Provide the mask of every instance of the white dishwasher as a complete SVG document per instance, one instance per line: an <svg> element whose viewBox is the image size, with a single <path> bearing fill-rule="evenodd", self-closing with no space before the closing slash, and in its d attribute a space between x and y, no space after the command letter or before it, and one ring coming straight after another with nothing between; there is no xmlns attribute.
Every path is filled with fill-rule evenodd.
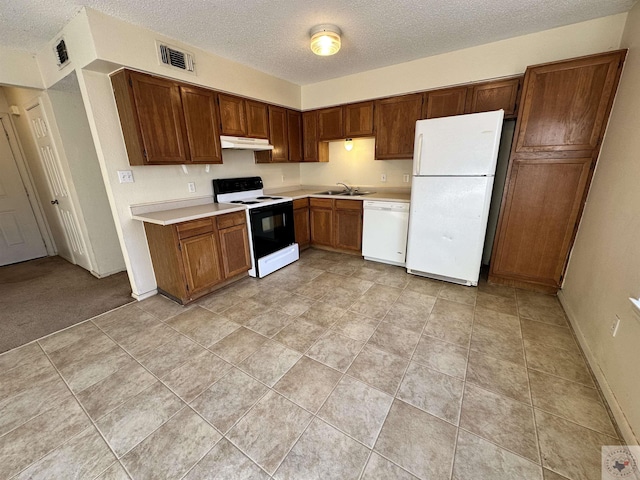
<svg viewBox="0 0 640 480"><path fill-rule="evenodd" d="M364 201L363 239L362 252L365 259L401 266L405 266L409 212L410 204L402 202L376 201Z"/></svg>

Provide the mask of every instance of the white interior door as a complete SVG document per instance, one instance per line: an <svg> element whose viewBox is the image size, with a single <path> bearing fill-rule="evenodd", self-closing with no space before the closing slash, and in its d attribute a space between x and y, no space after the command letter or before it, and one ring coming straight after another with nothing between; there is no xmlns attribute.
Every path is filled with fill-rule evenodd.
<svg viewBox="0 0 640 480"><path fill-rule="evenodd" d="M27 110L32 132L38 151L43 170L47 181L49 199L42 199L47 216L57 247L59 255L73 263L77 264L90 271L91 266L84 241L83 241L75 212L69 193L68 185L51 135L49 125L41 105L37 104Z"/></svg>
<svg viewBox="0 0 640 480"><path fill-rule="evenodd" d="M10 146L7 132L3 123L0 130L0 265L5 265L42 257L47 255L46 248L13 154Z"/></svg>

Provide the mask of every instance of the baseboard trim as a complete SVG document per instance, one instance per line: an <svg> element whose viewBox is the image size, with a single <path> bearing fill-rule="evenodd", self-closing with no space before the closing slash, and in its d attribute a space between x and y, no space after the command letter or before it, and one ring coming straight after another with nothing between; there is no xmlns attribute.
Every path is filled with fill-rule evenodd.
<svg viewBox="0 0 640 480"><path fill-rule="evenodd" d="M595 376L601 390L617 423L619 429L625 442L630 445L636 445L640 444L632 429L609 384L596 358L588 344L584 335L577 321L574 313L567 303L562 290L560 290L557 295L565 311L587 360Z"/></svg>
<svg viewBox="0 0 640 480"><path fill-rule="evenodd" d="M137 294L132 292L131 296L138 301L141 301L151 297L157 294L159 290L155 289L141 294Z"/></svg>

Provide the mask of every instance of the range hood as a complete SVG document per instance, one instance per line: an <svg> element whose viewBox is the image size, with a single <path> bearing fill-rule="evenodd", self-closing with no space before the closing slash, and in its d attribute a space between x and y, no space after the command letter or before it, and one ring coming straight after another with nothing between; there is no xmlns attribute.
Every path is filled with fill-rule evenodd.
<svg viewBox="0 0 640 480"><path fill-rule="evenodd" d="M220 137L222 149L230 149L251 150L256 151L273 150L274 146L269 144L268 140L255 138L226 136L222 135Z"/></svg>

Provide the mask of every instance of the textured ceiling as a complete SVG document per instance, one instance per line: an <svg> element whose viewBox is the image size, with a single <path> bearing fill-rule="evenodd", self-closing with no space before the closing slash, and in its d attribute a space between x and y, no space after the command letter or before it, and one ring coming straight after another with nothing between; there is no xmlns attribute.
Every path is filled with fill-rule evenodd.
<svg viewBox="0 0 640 480"><path fill-rule="evenodd" d="M525 34L600 17L628 11L636 0L407 0L401 1L371 0L135 0L15 0L0 2L0 45L35 52L54 36L84 5L134 24L140 25L219 55L301 85ZM333 57L324 58L313 56L308 47L310 27L324 23L334 23L343 30L342 50Z"/></svg>

